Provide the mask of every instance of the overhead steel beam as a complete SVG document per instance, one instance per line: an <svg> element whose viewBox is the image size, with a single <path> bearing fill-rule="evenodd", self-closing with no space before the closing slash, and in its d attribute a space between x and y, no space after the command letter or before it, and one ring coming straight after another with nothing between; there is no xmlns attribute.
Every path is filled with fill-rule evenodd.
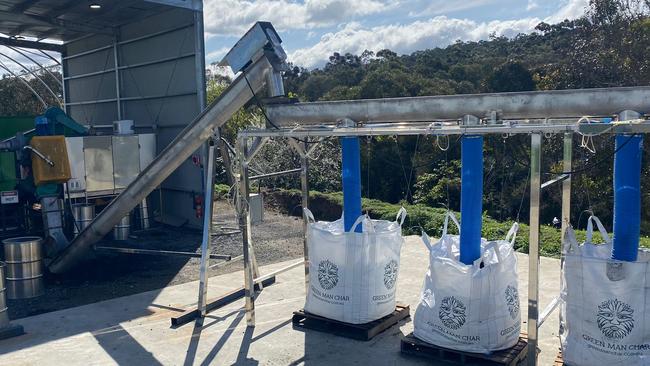
<svg viewBox="0 0 650 366"><path fill-rule="evenodd" d="M9 9L9 12L14 12L18 13L23 12L41 0L24 0L18 3L17 3Z"/></svg>
<svg viewBox="0 0 650 366"><path fill-rule="evenodd" d="M303 125L332 124L343 118L348 118L358 122L417 122L460 119L463 115L470 114L487 119L495 111L499 119L555 118L591 116L609 116L626 109L645 111L650 107L650 87L636 87L610 88L483 94L438 96L340 101L266 105L266 112L269 118L274 124L282 126Z"/></svg>
<svg viewBox="0 0 650 366"><path fill-rule="evenodd" d="M47 26L64 29L75 32L97 34L114 35L114 31L110 27L90 26L90 25L57 18L23 13L12 13L4 11L0 11L0 21L10 20L16 22L22 23L26 26Z"/></svg>
<svg viewBox="0 0 650 366"><path fill-rule="evenodd" d="M197 11L202 12L202 0L144 0L145 2L161 4L169 6L183 8Z"/></svg>
<svg viewBox="0 0 650 366"><path fill-rule="evenodd" d="M0 37L0 45L10 46L17 47L40 50L51 51L62 53L63 51L63 45L56 44L43 42L24 40L16 39L12 38Z"/></svg>

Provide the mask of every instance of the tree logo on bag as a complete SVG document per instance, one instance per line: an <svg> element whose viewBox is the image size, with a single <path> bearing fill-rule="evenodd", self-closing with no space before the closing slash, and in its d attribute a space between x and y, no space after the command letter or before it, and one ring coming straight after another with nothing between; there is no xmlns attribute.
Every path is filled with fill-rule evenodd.
<svg viewBox="0 0 650 366"><path fill-rule="evenodd" d="M384 282L385 286L389 291L393 288L397 279L398 271L399 267L398 263L394 260L390 260L386 265L384 269Z"/></svg>
<svg viewBox="0 0 650 366"><path fill-rule="evenodd" d="M508 285L505 291L505 298L508 309L511 316L514 320L519 314L520 306L517 287L512 286Z"/></svg>
<svg viewBox="0 0 650 366"><path fill-rule="evenodd" d="M622 302L617 299L611 299L603 302L598 306L597 319L597 323L600 330L607 338L619 340L625 337L631 332L634 327L633 309L629 304Z"/></svg>
<svg viewBox="0 0 650 366"><path fill-rule="evenodd" d="M442 299L439 309L439 317L443 324L447 327L456 330L463 326L466 320L466 308L464 304L459 300L452 296L449 296Z"/></svg>
<svg viewBox="0 0 650 366"><path fill-rule="evenodd" d="M324 260L319 263L318 268L318 279L320 284L323 289L329 290L333 288L337 285L339 278L337 265L332 262L328 260Z"/></svg>

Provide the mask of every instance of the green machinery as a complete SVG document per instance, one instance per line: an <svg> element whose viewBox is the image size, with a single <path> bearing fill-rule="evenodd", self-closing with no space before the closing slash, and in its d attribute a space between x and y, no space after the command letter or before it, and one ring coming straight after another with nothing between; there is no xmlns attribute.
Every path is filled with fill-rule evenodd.
<svg viewBox="0 0 650 366"><path fill-rule="evenodd" d="M46 110L45 115L33 117L0 117L0 238L28 231L37 231L41 229L41 214L34 215L34 204L46 206L45 202L51 203L61 198L62 193L61 184L55 183L43 183L35 185L32 170L32 157L40 159L54 167L54 163L48 158L48 154L44 154L37 150L32 142L43 136L79 136L87 134L87 129L67 116L64 111L54 106ZM44 221L48 220L43 216Z"/></svg>

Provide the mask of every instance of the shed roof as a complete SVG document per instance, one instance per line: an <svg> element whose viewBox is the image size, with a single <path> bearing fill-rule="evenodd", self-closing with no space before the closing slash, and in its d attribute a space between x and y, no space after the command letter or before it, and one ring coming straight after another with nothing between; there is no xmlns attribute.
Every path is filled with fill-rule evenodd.
<svg viewBox="0 0 650 366"><path fill-rule="evenodd" d="M196 0L0 0L0 37L20 39L24 37L34 38L38 40L50 40L62 42L67 42L89 34L114 34L116 27L168 10L172 7L180 7L197 10L201 9L201 0ZM91 3L100 5L99 9L90 8Z"/></svg>

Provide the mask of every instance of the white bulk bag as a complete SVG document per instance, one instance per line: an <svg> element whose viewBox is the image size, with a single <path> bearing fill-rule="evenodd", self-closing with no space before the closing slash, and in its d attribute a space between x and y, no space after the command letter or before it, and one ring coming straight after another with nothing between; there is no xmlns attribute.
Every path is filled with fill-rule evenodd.
<svg viewBox="0 0 650 366"><path fill-rule="evenodd" d="M650 251L639 249L637 262L611 260L612 244L608 234L598 218L591 216L588 220L586 240L583 245L578 245L573 229L569 226L564 234L562 271L563 275L562 298L560 318L560 335L564 362L573 366L590 365L606 365L610 366L623 365L650 365L650 274ZM595 222L605 243L597 246L592 243L593 222Z"/></svg>
<svg viewBox="0 0 650 366"><path fill-rule="evenodd" d="M467 265L459 261L460 246L459 236L446 234L449 217L460 228L458 222L452 213L448 213L445 218L442 236L436 244L431 245L429 237L423 231L422 238L430 253L430 265L424 281L420 302L416 310L414 320L414 335L421 340L446 348L476 353L485 353L512 347L519 341L521 316L518 292L517 260L513 246L518 228L518 224L514 223L504 240L491 241L481 238L481 250L482 256L471 265Z"/></svg>
<svg viewBox="0 0 650 366"><path fill-rule="evenodd" d="M344 232L343 218L332 222L315 221L312 213L307 208L304 213L308 219L307 239L309 262L309 286L304 310L309 313L344 322L358 324L374 321L392 313L395 309L395 293L400 261L400 252L403 241L401 227L406 216L406 210L401 207L394 222L382 220L372 220L366 216L360 216L348 233ZM363 229L363 233L355 233L354 230L360 223Z"/></svg>

